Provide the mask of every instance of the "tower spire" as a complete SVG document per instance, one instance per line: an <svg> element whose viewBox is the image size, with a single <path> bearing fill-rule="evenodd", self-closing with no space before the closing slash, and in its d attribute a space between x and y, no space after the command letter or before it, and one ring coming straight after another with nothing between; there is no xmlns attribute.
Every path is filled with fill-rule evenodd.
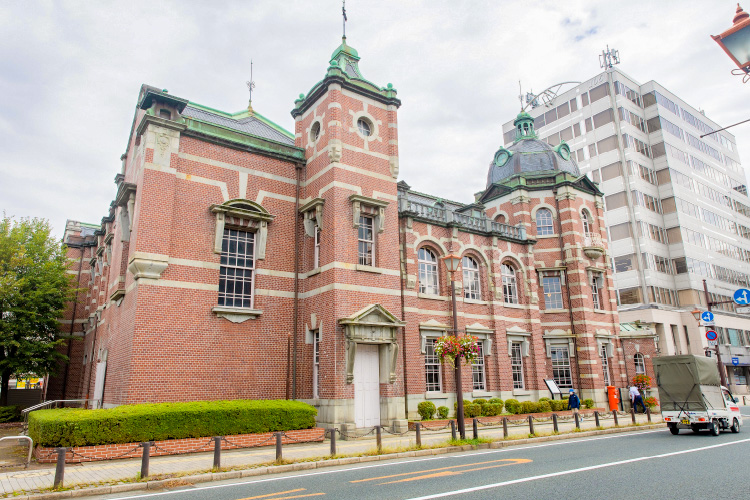
<svg viewBox="0 0 750 500"><path fill-rule="evenodd" d="M345 5L345 0L342 0L342 4L343 30L343 35L342 37L344 41L346 38L346 22L348 19L346 14Z"/></svg>
<svg viewBox="0 0 750 500"><path fill-rule="evenodd" d="M255 83L253 79L253 62L251 58L251 76L250 80L246 82L249 92L249 98L248 111L252 113L253 112L252 103L252 92L255 87Z"/></svg>

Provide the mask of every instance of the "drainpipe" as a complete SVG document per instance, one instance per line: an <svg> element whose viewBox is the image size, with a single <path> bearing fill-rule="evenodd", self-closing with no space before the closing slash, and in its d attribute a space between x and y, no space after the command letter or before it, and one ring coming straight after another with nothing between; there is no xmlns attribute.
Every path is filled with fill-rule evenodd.
<svg viewBox="0 0 750 500"><path fill-rule="evenodd" d="M565 279L566 291L568 299L568 306L569 320L574 341L574 345L576 353L576 364L575 362L578 390L580 394L581 388L580 361L578 349L578 340L575 327L572 309L572 301L569 280L568 266L566 260L563 247L561 215L559 201L557 197L557 186L553 190L553 195L555 199L555 204L557 213L558 229L558 238L561 261L563 263L565 270Z"/></svg>
<svg viewBox="0 0 750 500"><path fill-rule="evenodd" d="M295 165L296 171L295 213L294 214L295 220L294 229L295 235L294 266L295 270L294 289L293 324L293 341L292 364L292 399L297 400L297 361L299 312L299 273L300 259L299 236L300 232L299 223L300 190L301 178L301 174L303 166L300 162Z"/></svg>
<svg viewBox="0 0 750 500"><path fill-rule="evenodd" d="M405 237L403 229L403 225L405 221L399 220L399 235L400 257L400 271L401 277L400 281L401 319L404 323L406 322L405 313L405 297L404 292L405 286L405 282L407 278L406 269L406 258ZM409 412L408 395L407 359L406 348L406 325L401 327L402 333L402 342L403 378L405 413L405 419L408 419Z"/></svg>
<svg viewBox="0 0 750 500"><path fill-rule="evenodd" d="M78 298L82 269L82 265L85 247L81 244L80 249L80 255L76 291L74 298L73 310L72 311L71 324L69 332L69 338L67 344L67 354L68 360L65 366L65 370L62 393L62 399L66 399L70 361L72 346L72 339L75 322Z"/></svg>

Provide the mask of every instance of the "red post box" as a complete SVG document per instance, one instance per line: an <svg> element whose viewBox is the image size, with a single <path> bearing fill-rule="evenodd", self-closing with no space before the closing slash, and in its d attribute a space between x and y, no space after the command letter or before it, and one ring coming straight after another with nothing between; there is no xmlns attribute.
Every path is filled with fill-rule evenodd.
<svg viewBox="0 0 750 500"><path fill-rule="evenodd" d="M619 409L619 398L616 387L612 386L607 386L607 391L609 406L610 411L614 411Z"/></svg>

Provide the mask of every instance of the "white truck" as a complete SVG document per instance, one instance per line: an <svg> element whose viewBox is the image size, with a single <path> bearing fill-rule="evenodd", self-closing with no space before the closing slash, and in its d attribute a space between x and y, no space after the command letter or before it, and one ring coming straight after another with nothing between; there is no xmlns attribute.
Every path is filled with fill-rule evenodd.
<svg viewBox="0 0 750 500"><path fill-rule="evenodd" d="M681 429L691 429L695 434L703 430L709 430L713 436L718 436L721 430L730 430L734 433L739 433L742 426L742 417L737 401L726 387L721 386L717 363L713 358L688 355L654 357L653 362L663 418L672 434L677 435Z"/></svg>

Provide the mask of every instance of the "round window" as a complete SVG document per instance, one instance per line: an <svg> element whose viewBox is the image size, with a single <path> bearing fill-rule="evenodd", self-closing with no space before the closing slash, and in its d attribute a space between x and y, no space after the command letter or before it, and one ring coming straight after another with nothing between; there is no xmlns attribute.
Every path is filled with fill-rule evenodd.
<svg viewBox="0 0 750 500"><path fill-rule="evenodd" d="M316 142L318 139L320 135L320 122L316 121L312 126L310 132L310 138L311 142Z"/></svg>
<svg viewBox="0 0 750 500"><path fill-rule="evenodd" d="M360 134L368 138L372 133L372 127L370 121L364 118L360 118L357 123L357 126Z"/></svg>

